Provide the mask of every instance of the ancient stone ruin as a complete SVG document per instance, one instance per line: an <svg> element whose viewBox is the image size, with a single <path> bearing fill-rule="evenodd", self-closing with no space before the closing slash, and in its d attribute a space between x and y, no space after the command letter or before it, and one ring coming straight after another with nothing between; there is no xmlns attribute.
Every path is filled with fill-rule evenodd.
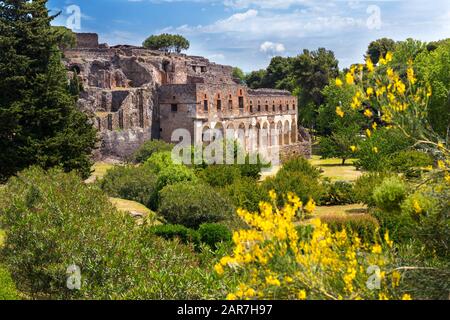
<svg viewBox="0 0 450 320"><path fill-rule="evenodd" d="M77 48L66 50L64 61L71 75L78 77L82 87L79 102L80 108L91 115L95 125L101 135L101 145L98 151L98 157L110 157L123 159L129 156L144 142L150 139L162 139L170 143L174 130L182 128L188 130L196 142L201 141L207 129L218 129L224 132L230 129L243 132L242 143L247 151L254 151L262 148L269 149L277 146L285 157L295 154L311 155L311 144L309 136L297 123L298 114L297 100L290 92L270 89L251 90L232 77L232 67L213 63L202 57L160 52L132 46L118 46L110 47L105 44L99 44L97 34L77 34L78 42ZM252 139L252 132L257 132L258 139Z"/></svg>

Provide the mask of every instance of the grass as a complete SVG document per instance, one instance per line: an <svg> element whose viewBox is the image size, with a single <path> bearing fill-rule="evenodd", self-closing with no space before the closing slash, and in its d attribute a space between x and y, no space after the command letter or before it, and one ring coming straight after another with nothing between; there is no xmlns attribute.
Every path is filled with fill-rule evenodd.
<svg viewBox="0 0 450 320"><path fill-rule="evenodd" d="M333 181L354 181L358 179L362 174L362 172L357 170L353 163L357 160L351 159L347 160L345 165L342 165L342 159L323 159L319 156L314 156L310 159L310 163L315 166L320 168L323 172L323 176L329 178Z"/></svg>
<svg viewBox="0 0 450 320"><path fill-rule="evenodd" d="M318 216L329 215L351 215L366 214L368 211L367 207L363 205L359 204L355 204L351 205L333 206L328 206L316 207L316 211L315 212Z"/></svg>
<svg viewBox="0 0 450 320"><path fill-rule="evenodd" d="M120 211L128 213L139 218L143 217L148 221L152 221L153 223L157 223L157 217L156 213L149 209L145 206L137 202L132 201L118 198L109 198L111 203Z"/></svg>
<svg viewBox="0 0 450 320"><path fill-rule="evenodd" d="M90 178L86 180L86 183L92 183L99 179L103 178L108 170L113 168L115 165L110 163L102 162L96 162L93 166L92 168L93 172Z"/></svg>

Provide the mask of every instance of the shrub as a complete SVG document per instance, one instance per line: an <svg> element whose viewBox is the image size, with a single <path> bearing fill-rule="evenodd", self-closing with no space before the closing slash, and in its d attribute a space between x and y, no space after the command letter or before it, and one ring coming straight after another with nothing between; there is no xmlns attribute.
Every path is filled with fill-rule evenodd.
<svg viewBox="0 0 450 320"><path fill-rule="evenodd" d="M127 166L123 167L119 166L109 170L108 170L104 178L99 182L99 186L111 197L115 197L138 202L148 207L150 206L152 198L157 190L157 183L156 176L148 167L144 166L137 167Z"/></svg>
<svg viewBox="0 0 450 320"><path fill-rule="evenodd" d="M233 210L231 203L221 195L214 191L211 187L203 185L194 185L184 182L165 187L160 193L160 203L159 212L169 223L182 225L191 228L196 228L203 223L214 222L218 222L230 218L232 214Z"/></svg>
<svg viewBox="0 0 450 320"><path fill-rule="evenodd" d="M185 227L181 225L176 225L167 224L163 225L160 225L149 228L149 233L163 238L167 240L172 240L176 238L180 240L183 243L187 244L192 243L196 245L200 244L200 236L198 232L194 230Z"/></svg>
<svg viewBox="0 0 450 320"><path fill-rule="evenodd" d="M10 274L7 269L0 265L0 300L19 300L19 295L17 291L16 286L13 280L12 279Z"/></svg>
<svg viewBox="0 0 450 320"><path fill-rule="evenodd" d="M409 177L416 177L420 176L421 168L427 167L433 165L433 159L428 155L426 153L412 150L406 150L394 154L390 157L388 159L386 166L391 170L398 173L402 173Z"/></svg>
<svg viewBox="0 0 450 320"><path fill-rule="evenodd" d="M355 233L359 235L363 242L372 243L376 242L379 228L379 223L377 219L367 214L362 215L356 215L352 216L346 215L331 215L321 216L320 219L323 223L327 224L332 232L338 232L344 230L350 231Z"/></svg>
<svg viewBox="0 0 450 320"><path fill-rule="evenodd" d="M252 212L258 211L259 206L259 202L268 200L268 198L266 190L258 184L256 180L246 177L244 177L225 187L224 192L230 199L236 208L242 208L248 210Z"/></svg>
<svg viewBox="0 0 450 320"><path fill-rule="evenodd" d="M202 224L197 232L199 232L201 241L209 246L214 249L217 249L218 244L224 242L230 242L232 238L232 234L230 230L226 226L219 224Z"/></svg>
<svg viewBox="0 0 450 320"><path fill-rule="evenodd" d="M414 144L411 140L406 138L403 133L395 129L381 128L373 133L372 137L360 143L357 155L359 159L355 164L359 168L369 171L381 171L386 169L386 164L389 157L393 154L409 148ZM374 146L377 148L378 152L373 151Z"/></svg>
<svg viewBox="0 0 450 320"><path fill-rule="evenodd" d="M343 205L352 204L356 203L356 197L353 188L353 184L343 181L336 181L338 182L330 183L326 184L326 189L327 189L326 193L322 199L320 203L327 205Z"/></svg>
<svg viewBox="0 0 450 320"><path fill-rule="evenodd" d="M146 142L136 151L132 157L132 160L136 163L143 163L147 161L152 155L158 152L161 152L170 151L173 149L173 145L165 142L161 140L152 140Z"/></svg>
<svg viewBox="0 0 450 320"><path fill-rule="evenodd" d="M185 246L156 237L142 241L142 229L136 226L134 219L117 211L110 203L107 197L95 186L85 184L74 174L65 174L58 170L44 171L38 168L31 168L19 174L19 176L10 180L5 190L6 200L1 209L2 224L7 234L6 241L1 253L5 264L12 273L19 290L32 298L65 299L199 299L219 296L224 288L220 288L206 276L209 271L198 269L198 261L191 249ZM68 279L67 269L74 264L81 269L81 290L68 290L66 283Z"/></svg>
<svg viewBox="0 0 450 320"><path fill-rule="evenodd" d="M394 177L387 178L377 187L375 189L373 193L373 197L377 206L383 210L390 212L399 210L402 202L405 198L407 194L407 189L405 184L400 178L393 176Z"/></svg>
<svg viewBox="0 0 450 320"><path fill-rule="evenodd" d="M316 179L320 177L320 170L315 167L309 163L309 161L302 157L295 157L284 163L282 168L281 171L286 172L300 172L305 174L309 176L314 179Z"/></svg>
<svg viewBox="0 0 450 320"><path fill-rule="evenodd" d="M162 170L166 168L170 167L174 165L171 152L157 152L151 155L151 157L147 159L144 165L148 167L154 172L157 174Z"/></svg>
<svg viewBox="0 0 450 320"><path fill-rule="evenodd" d="M355 196L355 200L361 203L368 205L369 207L373 207L376 205L373 197L373 193L376 188L382 184L383 180L391 175L384 173L369 173L363 175L357 179L353 188Z"/></svg>
<svg viewBox="0 0 450 320"><path fill-rule="evenodd" d="M377 208L372 210L371 214L379 221L380 225L380 229L381 233L389 232L392 238L395 242L402 243L410 241L414 224L413 218L400 212L392 212Z"/></svg>
<svg viewBox="0 0 450 320"><path fill-rule="evenodd" d="M198 177L210 185L214 187L224 187L233 183L240 178L241 172L237 165L212 165L207 167L203 170L199 170Z"/></svg>
<svg viewBox="0 0 450 320"><path fill-rule="evenodd" d="M252 178L258 180L260 179L261 175L261 171L263 168L267 168L271 166L268 164L263 164L263 162L259 155L256 156L256 161L252 160L255 156L246 155L246 159L244 164L238 164L238 167L241 173L241 176L246 177ZM254 161L256 163L251 163Z"/></svg>
<svg viewBox="0 0 450 320"><path fill-rule="evenodd" d="M263 187L266 191L274 190L283 197L278 197L278 203L281 207L286 201L286 195L290 192L296 193L305 204L312 198L317 203L319 203L325 193L325 189L318 179L299 171L288 171L283 169L274 177L264 180Z"/></svg>

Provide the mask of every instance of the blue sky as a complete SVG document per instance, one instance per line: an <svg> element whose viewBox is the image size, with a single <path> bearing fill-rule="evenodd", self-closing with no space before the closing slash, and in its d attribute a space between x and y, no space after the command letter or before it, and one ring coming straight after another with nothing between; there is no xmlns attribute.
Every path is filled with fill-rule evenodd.
<svg viewBox="0 0 450 320"><path fill-rule="evenodd" d="M100 41L112 44L129 44L140 45L147 36L164 32L179 33L187 37L191 42L191 47L187 53L193 55L202 55L218 63L238 66L247 71L265 68L274 55L289 56L297 55L304 49L312 50L321 47L333 50L340 62L341 68L356 62L362 62L364 53L370 41L383 37L403 40L409 37L425 41L437 40L450 37L450 0L381 0L377 1L315 0L50 0L48 6L52 10L61 10L62 14L53 23L64 26L71 15L65 11L71 5L77 5L81 11L81 29L76 32L97 32L100 36Z"/></svg>

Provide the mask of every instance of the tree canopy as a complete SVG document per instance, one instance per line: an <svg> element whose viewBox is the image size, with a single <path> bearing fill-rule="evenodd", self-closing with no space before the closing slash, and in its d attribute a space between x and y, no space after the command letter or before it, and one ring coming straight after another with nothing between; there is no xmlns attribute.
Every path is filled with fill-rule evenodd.
<svg viewBox="0 0 450 320"><path fill-rule="evenodd" d="M153 35L147 38L143 43L144 47L152 50L156 50L168 52L173 52L180 53L184 50L188 50L190 46L190 42L187 39L180 35L176 35L164 33L160 35Z"/></svg>
<svg viewBox="0 0 450 320"><path fill-rule="evenodd" d="M44 168L59 166L68 171L77 170L84 176L89 176L91 164L90 156L96 142L96 132L85 114L78 110L75 97L69 92L67 73L61 61L61 53L58 48L61 42L61 37L49 24L55 16L49 16L46 6L47 1L5 0L0 3L0 124L0 180L4 180L31 165L37 164Z"/></svg>

